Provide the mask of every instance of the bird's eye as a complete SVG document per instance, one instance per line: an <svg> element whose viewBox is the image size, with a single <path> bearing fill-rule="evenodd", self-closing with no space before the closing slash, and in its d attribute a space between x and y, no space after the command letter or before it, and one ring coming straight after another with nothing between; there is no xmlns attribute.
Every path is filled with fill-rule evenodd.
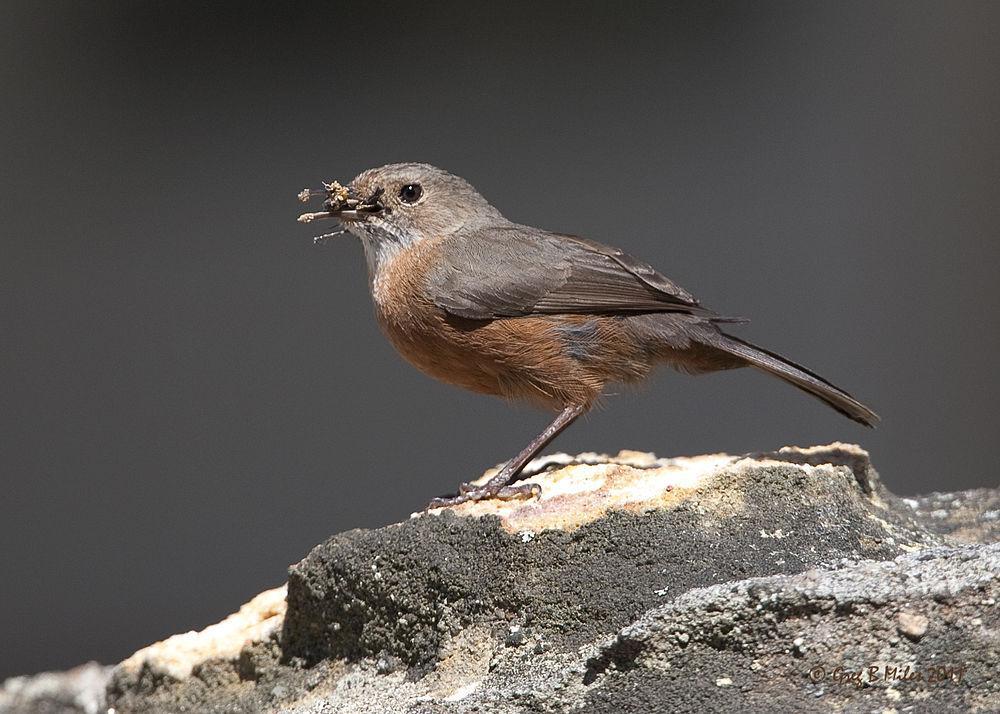
<svg viewBox="0 0 1000 714"><path fill-rule="evenodd" d="M399 197L402 202L411 204L416 202L422 196L422 187L418 184L407 184L402 186L399 192Z"/></svg>

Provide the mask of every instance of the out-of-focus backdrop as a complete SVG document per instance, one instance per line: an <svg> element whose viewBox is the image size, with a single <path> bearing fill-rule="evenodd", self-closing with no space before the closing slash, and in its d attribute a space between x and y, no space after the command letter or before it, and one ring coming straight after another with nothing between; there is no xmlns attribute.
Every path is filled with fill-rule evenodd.
<svg viewBox="0 0 1000 714"><path fill-rule="evenodd" d="M245 4L5 2L0 13L0 198L2 349L0 472L0 676L67 666L92 658L113 663L147 642L216 621L261 589L282 582L286 567L331 533L393 522L517 451L549 418L430 381L398 358L373 321L360 247L350 238L314 247L315 228L296 224L298 190L392 161L427 161L464 176L513 220L591 237L626 249L651 262L718 311L752 317L740 334L808 365L874 406L885 418L879 431L867 431L785 385L747 370L692 379L664 371L642 394L622 394L567 432L551 448L565 451L637 449L672 455L854 440L870 450L889 487L902 494L996 484L1000 279L1000 3L663 3L596 8L422 3L284 3L261 14Z"/></svg>

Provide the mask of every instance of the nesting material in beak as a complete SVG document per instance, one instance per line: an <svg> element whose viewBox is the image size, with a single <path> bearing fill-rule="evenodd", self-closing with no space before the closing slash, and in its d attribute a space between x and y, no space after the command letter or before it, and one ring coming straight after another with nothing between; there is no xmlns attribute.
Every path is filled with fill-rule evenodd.
<svg viewBox="0 0 1000 714"><path fill-rule="evenodd" d="M324 182L322 190L304 188L298 195L299 201L305 203L316 197L324 196L328 199L324 202L324 212L305 213L299 216L298 221L306 223L325 218L334 218L346 208L353 209L349 189L338 182L334 181L330 183ZM358 200L354 199L355 206Z"/></svg>
<svg viewBox="0 0 1000 714"><path fill-rule="evenodd" d="M303 189L298 195L300 202L307 202L315 197L326 195L326 200L323 205L325 210L321 212L305 213L299 216L298 221L306 223L321 219L332 218L354 218L361 214L372 214L381 212L384 207L380 200L384 190L377 187L367 199L359 199L352 189L335 181L330 183L324 183L324 189L320 190L312 189Z"/></svg>

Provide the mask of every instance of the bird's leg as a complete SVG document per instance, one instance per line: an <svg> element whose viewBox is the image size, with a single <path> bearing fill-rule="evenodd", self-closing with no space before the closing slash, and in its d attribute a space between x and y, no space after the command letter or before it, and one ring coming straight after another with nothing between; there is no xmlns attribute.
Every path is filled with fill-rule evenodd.
<svg viewBox="0 0 1000 714"><path fill-rule="evenodd" d="M587 409L586 405L571 405L564 408L551 424L536 437L515 457L504 465L500 471L483 486L461 485L457 496L433 499L428 508L456 505L468 501L476 501L493 498L508 500L519 498L528 498L541 492L540 487L536 484L509 485L517 479L527 464L550 442L582 414Z"/></svg>

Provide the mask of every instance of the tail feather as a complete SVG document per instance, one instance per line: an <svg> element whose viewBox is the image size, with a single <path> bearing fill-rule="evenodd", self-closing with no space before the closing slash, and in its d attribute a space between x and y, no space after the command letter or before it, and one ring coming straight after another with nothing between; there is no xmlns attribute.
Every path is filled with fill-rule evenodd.
<svg viewBox="0 0 1000 714"><path fill-rule="evenodd" d="M843 390L811 371L775 353L735 337L720 332L717 339L712 339L712 346L727 353L745 360L748 364L780 378L821 400L831 407L849 418L866 426L873 427L880 420L877 414Z"/></svg>

